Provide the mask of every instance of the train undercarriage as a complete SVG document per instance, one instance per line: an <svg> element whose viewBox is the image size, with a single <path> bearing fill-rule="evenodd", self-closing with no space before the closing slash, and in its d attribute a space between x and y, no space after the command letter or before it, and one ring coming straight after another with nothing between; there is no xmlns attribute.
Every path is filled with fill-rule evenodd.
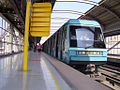
<svg viewBox="0 0 120 90"><path fill-rule="evenodd" d="M99 72L98 68L103 65L103 63L99 64L89 63L87 64L73 64L69 65L71 66L77 70L83 73L93 79L100 82L104 81L106 78L100 73L102 72ZM105 65L105 62L104 63Z"/></svg>

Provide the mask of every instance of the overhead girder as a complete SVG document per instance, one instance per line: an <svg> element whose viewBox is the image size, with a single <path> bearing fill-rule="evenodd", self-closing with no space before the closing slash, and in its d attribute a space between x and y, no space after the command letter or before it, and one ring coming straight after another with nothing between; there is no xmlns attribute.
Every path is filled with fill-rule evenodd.
<svg viewBox="0 0 120 90"><path fill-rule="evenodd" d="M84 13L72 10L53 10L52 13L68 13L81 15L86 15Z"/></svg>
<svg viewBox="0 0 120 90"><path fill-rule="evenodd" d="M68 1L62 0L58 0L55 2L76 2L88 4L94 5L98 6L99 4L95 2L88 0L78 0L80 1L76 0L66 0ZM70 13L82 15L84 16L85 14L84 13L72 10L53 10L53 14L54 12L57 13L55 12L60 13ZM99 19L98 19L91 15L86 15L89 17L95 20L101 24L102 26L103 29L104 27L104 26Z"/></svg>
<svg viewBox="0 0 120 90"><path fill-rule="evenodd" d="M58 0L55 2L74 2L83 3L87 4L94 5L98 6L99 4L93 1L89 0Z"/></svg>
<svg viewBox="0 0 120 90"><path fill-rule="evenodd" d="M9 18L9 17L3 14L6 19L7 17L7 19L11 24L11 25L15 26L16 29L19 30L20 33L23 34L23 31L17 27L18 26L14 23L16 22L14 22L10 19Z"/></svg>
<svg viewBox="0 0 120 90"><path fill-rule="evenodd" d="M20 11L15 1L16 0L9 0L12 6L13 4L14 8L14 9L18 15L21 20L22 23L24 23L24 19L20 12Z"/></svg>
<svg viewBox="0 0 120 90"><path fill-rule="evenodd" d="M4 8L6 9L0 8L0 13L5 14L9 14L7 13L11 14L15 14L14 10L9 8Z"/></svg>
<svg viewBox="0 0 120 90"><path fill-rule="evenodd" d="M102 4L99 6L105 9L109 12L113 14L114 16L120 20L120 15L119 15L113 10L107 6Z"/></svg>
<svg viewBox="0 0 120 90"><path fill-rule="evenodd" d="M27 0L21 0L21 4L20 2L21 6L20 5L21 10L21 13L24 19L25 19L24 17L25 15L25 11L24 13L25 9L26 3L25 5L26 1Z"/></svg>
<svg viewBox="0 0 120 90"><path fill-rule="evenodd" d="M106 10L110 13L114 15L116 18L120 20L120 15L116 14L118 13L116 12L109 7L105 5L102 4L98 6ZM92 15L88 14L86 14L86 16L91 18L91 19L95 20L101 24L104 29L105 25L97 18L96 19L97 15L96 17ZM84 16L85 15L81 16L84 17ZM95 6L97 6L96 4ZM99 15L101 15L100 13Z"/></svg>
<svg viewBox="0 0 120 90"><path fill-rule="evenodd" d="M101 24L99 25L103 26L101 27L104 28L104 24L97 18L92 15L88 14L87 16L95 20Z"/></svg>
<svg viewBox="0 0 120 90"><path fill-rule="evenodd" d="M112 47L107 50L108 51L112 50L112 49L120 43L120 41L119 41L112 46Z"/></svg>
<svg viewBox="0 0 120 90"><path fill-rule="evenodd" d="M100 6L98 3L88 0L78 0L80 1L76 0L59 0L55 2L76 2L89 4L97 6L99 6L105 9L109 12L113 14L116 18L120 19L120 17L115 11L111 9L107 6L102 4ZM64 13L65 12L70 13L83 15L84 17L85 14L84 13L71 10L61 10L57 11L59 10L55 10L53 11ZM99 22L102 26L104 29L104 26L100 20L92 15L87 15L89 17Z"/></svg>
<svg viewBox="0 0 120 90"><path fill-rule="evenodd" d="M100 23L101 26L104 31L104 24L97 18L92 15L89 14L85 15L93 20L98 21L96 22ZM81 18L81 20L83 16L84 17L84 14L82 17L77 18L80 19Z"/></svg>
<svg viewBox="0 0 120 90"><path fill-rule="evenodd" d="M69 20L71 18L66 18L56 17L54 18L50 18L52 19L63 20Z"/></svg>

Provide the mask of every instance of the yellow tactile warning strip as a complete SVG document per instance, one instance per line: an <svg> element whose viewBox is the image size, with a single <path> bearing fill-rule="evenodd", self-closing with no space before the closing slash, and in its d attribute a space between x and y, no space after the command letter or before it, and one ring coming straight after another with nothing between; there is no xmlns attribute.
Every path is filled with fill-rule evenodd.
<svg viewBox="0 0 120 90"><path fill-rule="evenodd" d="M44 59L45 58L42 58L46 65L48 70L50 73L52 77L52 79L53 79L55 84L58 89L58 90L62 90L61 89L54 77L54 76L51 71L48 65Z"/></svg>

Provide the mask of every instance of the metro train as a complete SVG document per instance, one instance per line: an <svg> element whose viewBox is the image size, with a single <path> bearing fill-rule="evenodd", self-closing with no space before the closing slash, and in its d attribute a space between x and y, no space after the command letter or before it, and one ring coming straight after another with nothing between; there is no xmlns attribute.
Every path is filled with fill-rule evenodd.
<svg viewBox="0 0 120 90"><path fill-rule="evenodd" d="M85 70L88 64L94 64L97 68L97 66L105 64L107 61L107 50L105 44L103 33L103 32L99 23L95 21L89 20L79 20L71 19L66 23L56 32L45 42L44 41L43 47L43 51L56 58L61 61L65 62L67 64L72 65L76 65L80 67L84 67Z"/></svg>

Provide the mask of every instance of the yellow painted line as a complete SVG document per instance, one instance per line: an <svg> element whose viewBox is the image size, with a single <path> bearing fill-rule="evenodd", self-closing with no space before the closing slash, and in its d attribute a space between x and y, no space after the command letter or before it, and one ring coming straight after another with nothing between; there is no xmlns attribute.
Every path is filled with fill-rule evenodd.
<svg viewBox="0 0 120 90"><path fill-rule="evenodd" d="M9 64L1 69L0 70L1 71L12 65L13 63L17 62L17 60Z"/></svg>
<svg viewBox="0 0 120 90"><path fill-rule="evenodd" d="M54 77L54 76L50 70L49 66L48 65L44 59L43 60L45 63L47 67L47 68L51 75L57 88L59 89L57 90L61 90L61 89Z"/></svg>

